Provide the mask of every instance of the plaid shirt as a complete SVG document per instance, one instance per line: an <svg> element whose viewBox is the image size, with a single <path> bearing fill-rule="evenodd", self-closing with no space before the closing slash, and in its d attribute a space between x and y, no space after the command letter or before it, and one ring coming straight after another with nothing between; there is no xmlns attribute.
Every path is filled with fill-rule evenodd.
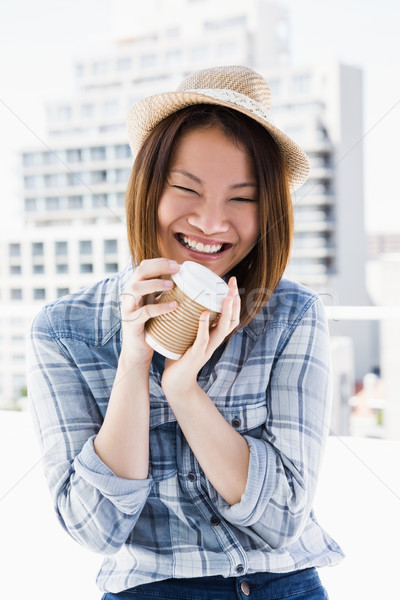
<svg viewBox="0 0 400 600"><path fill-rule="evenodd" d="M240 502L230 507L210 484L187 443L160 386L162 356L154 354L150 372L150 455L149 474L147 480L130 480L117 477L94 452L93 441L101 426L114 381L121 345L119 298L131 275L130 267L119 274L44 307L32 324L29 346L28 384L34 422L43 452L45 472L59 520L70 535L87 548L106 555L98 577L101 590L116 592L158 579L222 575L226 577L258 572L286 572L309 567L335 564L343 557L342 551L316 521L312 508L321 456L327 439L330 416L330 366L328 333L322 303L312 291L296 283L283 279L267 304L247 327L236 333L225 347L218 350L199 373L198 381L228 422L246 438L251 450L247 485Z"/></svg>

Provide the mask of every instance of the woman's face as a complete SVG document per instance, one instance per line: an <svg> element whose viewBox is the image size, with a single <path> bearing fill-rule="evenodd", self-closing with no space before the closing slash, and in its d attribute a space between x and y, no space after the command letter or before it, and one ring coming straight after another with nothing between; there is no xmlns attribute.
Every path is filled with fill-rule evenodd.
<svg viewBox="0 0 400 600"><path fill-rule="evenodd" d="M231 141L219 127L192 130L182 135L177 144L172 157L163 192L158 205L158 244L162 257L176 260L179 263L190 260L200 263L220 276L226 274L246 256L255 245L260 232L258 213L258 188L251 159L245 149Z"/></svg>

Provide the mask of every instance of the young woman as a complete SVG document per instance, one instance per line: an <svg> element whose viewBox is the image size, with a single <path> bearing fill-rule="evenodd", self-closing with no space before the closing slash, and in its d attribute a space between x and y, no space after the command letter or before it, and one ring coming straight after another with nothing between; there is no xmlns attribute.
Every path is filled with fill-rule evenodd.
<svg viewBox="0 0 400 600"><path fill-rule="evenodd" d="M317 523L312 508L321 456L327 439L330 415L329 342L323 307L314 291L282 278L289 257L293 228L290 189L296 189L308 176L308 160L304 153L269 121L269 88L262 77L244 66L205 69L188 77L177 91L147 98L133 107L128 118L128 136L136 157L127 193L127 223L132 262L122 273L46 306L32 323L29 388L35 423L43 450L46 474L60 522L77 542L106 556L97 581L106 599L149 598L191 599L266 598L327 599L315 568L337 563L343 556L340 548ZM196 341L178 361L163 358L145 343L144 326L150 318L177 309L158 298L160 293L173 287L170 277L186 259L205 265L228 282L229 293L217 324L209 329L207 310L201 316Z"/></svg>

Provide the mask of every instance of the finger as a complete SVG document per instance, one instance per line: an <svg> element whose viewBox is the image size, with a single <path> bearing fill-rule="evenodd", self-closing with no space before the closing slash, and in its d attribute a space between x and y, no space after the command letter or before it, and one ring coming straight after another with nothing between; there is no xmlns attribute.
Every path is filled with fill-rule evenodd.
<svg viewBox="0 0 400 600"><path fill-rule="evenodd" d="M205 311L200 315L198 329L196 338L195 343L197 347L206 348L208 344L209 340L209 331L210 311Z"/></svg>
<svg viewBox="0 0 400 600"><path fill-rule="evenodd" d="M121 295L122 296L142 297L147 295L172 289L174 286L174 282L170 279L147 279L149 280L132 281L123 291Z"/></svg>
<svg viewBox="0 0 400 600"><path fill-rule="evenodd" d="M228 283L229 289L229 295L232 295L233 301L232 311L231 324L234 327L238 325L240 321L241 300L240 297L236 277L231 277Z"/></svg>
<svg viewBox="0 0 400 600"><path fill-rule="evenodd" d="M181 266L175 261L164 258L158 258L156 259L148 259L144 260L136 267L132 276L132 281L137 281L159 277L163 275L170 275L178 272Z"/></svg>
<svg viewBox="0 0 400 600"><path fill-rule="evenodd" d="M134 323L139 326L144 325L149 319L171 312L177 308L178 304L175 300L173 302L153 304L148 304L139 308L133 312L126 314L122 314L121 321L125 322Z"/></svg>
<svg viewBox="0 0 400 600"><path fill-rule="evenodd" d="M240 320L241 304L241 300L239 294L236 295L233 301L232 320L235 324L236 327L239 324Z"/></svg>

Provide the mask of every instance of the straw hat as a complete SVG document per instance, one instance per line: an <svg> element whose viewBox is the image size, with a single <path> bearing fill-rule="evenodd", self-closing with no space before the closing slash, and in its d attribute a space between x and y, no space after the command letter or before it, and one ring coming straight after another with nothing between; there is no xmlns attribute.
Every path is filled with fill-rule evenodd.
<svg viewBox="0 0 400 600"><path fill-rule="evenodd" d="M289 174L292 190L299 188L307 179L310 167L308 158L301 148L286 135L271 123L269 111L271 94L269 86L262 76L246 66L223 66L208 68L192 73L182 82L175 92L165 92L145 98L134 105L130 110L127 117L127 127L129 143L134 154L138 151L146 137L157 124L171 114L187 106L198 104L212 104L227 107L238 111L255 120L267 129L278 145L283 155Z"/></svg>

